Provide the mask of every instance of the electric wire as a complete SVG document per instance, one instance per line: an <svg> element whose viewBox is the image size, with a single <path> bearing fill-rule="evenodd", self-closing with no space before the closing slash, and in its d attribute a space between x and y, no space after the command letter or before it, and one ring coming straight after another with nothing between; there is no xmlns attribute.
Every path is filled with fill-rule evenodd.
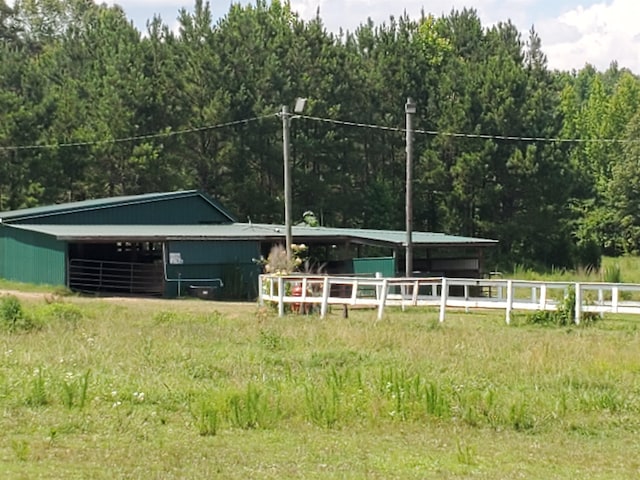
<svg viewBox="0 0 640 480"><path fill-rule="evenodd" d="M123 143L160 138L166 138L185 134L212 130L250 123L275 116L271 114L235 121L228 122L214 125L210 125L179 130L171 131L112 139L58 143L15 146L0 146L0 151L9 151L32 150L62 148L88 146Z"/></svg>
<svg viewBox="0 0 640 480"><path fill-rule="evenodd" d="M0 146L0 151L42 150L47 149L77 147L124 143L164 138L198 132L208 131L250 123L274 117L281 117L283 113L277 113L217 124L171 131L112 139L44 144L9 146ZM548 137L517 136L473 133L468 133L415 129L411 129L412 134L457 138L538 143L558 143L587 144L591 143L612 144L626 144L639 143L640 139L588 138L570 138ZM297 118L336 125L401 133L407 133L406 128L388 126L297 114L289 114L289 118Z"/></svg>
<svg viewBox="0 0 640 480"><path fill-rule="evenodd" d="M435 136L444 136L458 138L511 141L549 143L605 143L616 144L635 143L640 142L640 139L585 138L534 137L482 134L464 133L429 130L411 129L411 133ZM408 129L399 127L392 127L363 123L302 115L298 115L298 117L314 121L354 127L406 133Z"/></svg>

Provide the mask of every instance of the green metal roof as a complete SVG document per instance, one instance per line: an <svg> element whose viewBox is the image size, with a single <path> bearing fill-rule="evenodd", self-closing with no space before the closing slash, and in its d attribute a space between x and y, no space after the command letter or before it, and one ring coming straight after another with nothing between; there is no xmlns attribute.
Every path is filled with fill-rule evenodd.
<svg viewBox="0 0 640 480"><path fill-rule="evenodd" d="M0 223L8 223L19 220L24 221L32 219L77 212L96 210L121 206L148 203L195 196L199 196L219 211L231 221L235 221L234 216L217 202L207 195L196 190L181 191L157 193L153 193L138 195L113 197L101 199L88 200L75 202L17 210L5 212L0 212Z"/></svg>
<svg viewBox="0 0 640 480"><path fill-rule="evenodd" d="M285 241L285 226L276 225L245 223L234 223L223 225L63 225L25 224L5 225L8 227L41 233L52 236L59 240L95 242L120 241L210 240L236 240ZM323 242L348 242L360 244L387 246L404 246L406 242L406 232L381 230L294 226L292 230L294 241L300 243ZM443 233L413 232L412 239L414 245L419 246L443 247L452 246L471 246L475 247L492 246L496 244L496 240L448 235Z"/></svg>

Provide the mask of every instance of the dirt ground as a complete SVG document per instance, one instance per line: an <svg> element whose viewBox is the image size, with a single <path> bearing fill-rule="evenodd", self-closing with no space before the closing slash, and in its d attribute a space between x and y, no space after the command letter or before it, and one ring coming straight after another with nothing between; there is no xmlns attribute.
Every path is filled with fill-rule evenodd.
<svg viewBox="0 0 640 480"><path fill-rule="evenodd" d="M236 311L252 311L257 309L257 302L233 302L209 300L204 300L193 298L169 299L145 297L127 296L92 296L74 295L62 296L49 292L41 292L25 291L9 289L0 289L0 297L7 295L12 295L20 299L36 301L40 300L45 301L51 301L58 298L75 303L86 303L99 301L122 304L143 304L151 306L156 305L158 309L168 309L182 307L186 307L190 310L207 311L213 310Z"/></svg>

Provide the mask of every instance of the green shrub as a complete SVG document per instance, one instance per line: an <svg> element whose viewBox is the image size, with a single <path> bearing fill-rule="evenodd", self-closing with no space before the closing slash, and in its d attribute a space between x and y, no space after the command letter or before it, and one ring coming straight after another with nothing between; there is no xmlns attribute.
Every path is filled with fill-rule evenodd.
<svg viewBox="0 0 640 480"><path fill-rule="evenodd" d="M576 297L574 288L570 288L562 303L558 307L557 311L537 311L531 314L527 315L527 319L526 323L531 324L563 326L569 326L575 323L575 311ZM593 323L599 318L597 314L590 312L582 312L582 323L586 325Z"/></svg>
<svg viewBox="0 0 640 480"><path fill-rule="evenodd" d="M32 316L25 313L18 298L12 295L8 295L0 298L0 321L4 329L10 332L25 331L30 331L38 328L41 326Z"/></svg>

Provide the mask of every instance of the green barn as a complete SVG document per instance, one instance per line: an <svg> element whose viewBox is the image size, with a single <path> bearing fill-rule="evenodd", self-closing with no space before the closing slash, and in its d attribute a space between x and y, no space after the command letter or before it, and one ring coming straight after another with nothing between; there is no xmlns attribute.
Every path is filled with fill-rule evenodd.
<svg viewBox="0 0 640 480"><path fill-rule="evenodd" d="M277 225L238 223L232 214L216 201L202 192L191 190L84 201L0 213L0 277L14 281L65 286L80 292L174 297L190 294L208 298L253 299L257 294L257 279L261 268L256 259L267 256L272 246L284 243L284 227ZM293 230L294 241L308 245L330 273L361 273L367 268L401 271L395 259L401 260L405 232L392 231L295 226ZM492 240L452 236L436 233L414 232L413 238L417 264L425 273L472 276L478 276L482 270L482 250L497 243ZM386 254L373 261L358 259L371 251Z"/></svg>

